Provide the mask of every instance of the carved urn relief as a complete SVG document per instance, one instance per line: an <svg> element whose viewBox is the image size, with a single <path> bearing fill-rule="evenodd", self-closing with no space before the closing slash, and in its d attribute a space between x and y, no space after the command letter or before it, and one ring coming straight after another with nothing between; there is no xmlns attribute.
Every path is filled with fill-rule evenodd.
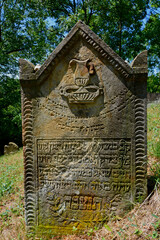
<svg viewBox="0 0 160 240"><path fill-rule="evenodd" d="M72 59L69 64L71 66L73 73L74 85L68 85L60 89L60 94L68 98L69 103L90 103L94 102L95 98L96 98L103 93L103 91L102 87L90 83L90 77L95 74L95 70L94 65L95 64L91 63L90 59L84 60L83 61L75 59Z"/></svg>
<svg viewBox="0 0 160 240"><path fill-rule="evenodd" d="M147 96L147 52L143 51L136 57L131 66L123 60L106 44L84 24L80 20L67 36L57 47L40 68L35 66L24 59L20 59L20 78L22 98L22 111L24 163L25 209L25 216L28 234L36 239L50 239L54 236L73 234L73 229L76 228L76 234L83 233L88 229L96 227L100 228L112 216L120 216L133 207L133 201L145 198L147 193L147 180L146 176L147 162L147 140L146 110Z"/></svg>

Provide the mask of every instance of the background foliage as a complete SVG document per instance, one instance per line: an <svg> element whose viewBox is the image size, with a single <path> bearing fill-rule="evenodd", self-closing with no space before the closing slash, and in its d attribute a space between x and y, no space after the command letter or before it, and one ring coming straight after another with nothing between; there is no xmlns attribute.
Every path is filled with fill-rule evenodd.
<svg viewBox="0 0 160 240"><path fill-rule="evenodd" d="M160 79L158 74L160 58L160 46L159 42L160 36L160 0L103 0L99 1L91 0L28 0L23 1L19 0L0 0L0 152L2 152L3 146L10 141L14 141L21 145L21 126L20 103L20 88L18 80L18 59L21 57L27 59L35 64L42 64L43 62L51 52L66 35L78 20L80 19L90 26L91 29L97 34L114 50L125 60L131 62L139 52L147 48L149 51L149 68L150 76L148 82L148 90L152 92L160 92Z"/></svg>

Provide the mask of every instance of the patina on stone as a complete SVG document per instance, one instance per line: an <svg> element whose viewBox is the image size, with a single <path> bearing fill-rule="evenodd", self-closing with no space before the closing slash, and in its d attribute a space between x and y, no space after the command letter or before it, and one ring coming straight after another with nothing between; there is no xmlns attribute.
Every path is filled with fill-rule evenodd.
<svg viewBox="0 0 160 240"><path fill-rule="evenodd" d="M135 200L144 198L147 192L146 183L146 107L147 51L143 51L136 57L131 66L124 61L107 45L83 23L79 21L63 41L57 47L40 68L25 60L20 59L20 78L22 93L23 138L25 173L25 210L27 227L29 231L37 231L37 233L54 234L72 233L73 228L80 232L87 228L103 225L111 214L122 214L129 209Z"/></svg>
<svg viewBox="0 0 160 240"><path fill-rule="evenodd" d="M12 154L17 152L19 149L18 145L17 144L13 142L9 142L9 144L4 146L4 155Z"/></svg>

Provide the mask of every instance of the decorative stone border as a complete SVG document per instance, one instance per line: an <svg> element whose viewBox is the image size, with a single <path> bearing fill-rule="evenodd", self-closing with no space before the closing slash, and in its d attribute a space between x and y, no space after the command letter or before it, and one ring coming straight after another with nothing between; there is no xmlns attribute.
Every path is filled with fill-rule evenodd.
<svg viewBox="0 0 160 240"><path fill-rule="evenodd" d="M135 168L136 178L135 185L136 189L135 194L135 198L138 200L142 195L144 199L145 195L146 197L146 183L145 185L146 179L146 168L147 170L146 163L147 165L146 158L147 158L146 153L146 143L145 134L146 136L145 130L146 126L145 117L145 111L144 113L145 107L145 102L143 99L137 98L135 100Z"/></svg>
<svg viewBox="0 0 160 240"><path fill-rule="evenodd" d="M25 201L26 221L27 226L29 231L31 231L33 227L34 225L35 227L35 218L36 204L35 191L34 170L33 149L34 145L33 140L33 125L32 121L33 117L32 112L32 103L31 99L29 95L23 92L22 93L22 128L23 130L22 135L23 139L24 167L24 177Z"/></svg>

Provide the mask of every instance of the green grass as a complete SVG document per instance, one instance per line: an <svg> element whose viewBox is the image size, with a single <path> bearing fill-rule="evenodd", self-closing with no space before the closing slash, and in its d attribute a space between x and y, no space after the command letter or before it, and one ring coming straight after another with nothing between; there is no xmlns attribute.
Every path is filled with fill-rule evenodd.
<svg viewBox="0 0 160 240"><path fill-rule="evenodd" d="M20 187L23 183L23 167L22 150L18 151L20 152L10 155L5 155L0 157L0 201L3 197L7 197L9 193L10 194L12 193L19 192L20 191Z"/></svg>
<svg viewBox="0 0 160 240"><path fill-rule="evenodd" d="M23 175L24 170L23 167L23 158L22 149L17 153L6 156L1 156L0 159L0 240L26 240L25 234L24 205L24 197L23 184L24 180ZM160 161L157 160L160 159L160 104L150 104L147 109L148 113L147 115L148 127L148 149L149 163L151 167L154 178L159 186L160 182ZM149 226L153 229L148 231L145 235L146 238L143 235L145 230L140 224L135 226L131 223L129 227L123 230L124 225L126 226L126 220L122 218L122 227L116 232L114 225L112 223L113 230L109 225L105 225L105 229L110 233L110 237L107 237L106 232L104 236L100 233L98 239L112 239L113 235L117 234L117 239L125 239L129 239L127 234L132 234L128 231L133 231L132 235L132 239L138 239L142 237L141 239L159 239L160 229L160 222L159 213L155 212L154 211L156 205L154 205L154 208L150 210L150 215L148 216L154 215L155 221L152 218ZM90 229L84 238L83 237L80 239L85 239L92 238L95 234L96 230ZM148 213L148 208L144 209L145 214ZM67 238L64 239L75 239L70 236ZM126 238L121 237L126 234ZM129 230L132 226L133 230ZM114 234L110 231L112 230ZM152 162L152 158L154 161Z"/></svg>
<svg viewBox="0 0 160 240"><path fill-rule="evenodd" d="M148 162L149 170L149 174L151 174L151 178L150 178L154 183L155 186L160 186L160 143L160 103L156 104L156 103L149 105L147 111L147 121L148 127L147 136L148 154L149 164Z"/></svg>
<svg viewBox="0 0 160 240"><path fill-rule="evenodd" d="M147 127L148 133L147 137L148 145L148 155L153 157L160 158L160 103L158 104L154 103L149 105L147 111L147 119L148 129Z"/></svg>
<svg viewBox="0 0 160 240"><path fill-rule="evenodd" d="M5 155L0 157L0 240L20 240L25 239L25 231L24 208L24 182L23 156L22 149L16 153L9 155Z"/></svg>
<svg viewBox="0 0 160 240"><path fill-rule="evenodd" d="M22 151L21 149L18 153L10 155L5 155L0 157L0 200L4 197L8 196L8 194L14 193L18 191L20 191L20 186L23 185L23 166ZM150 104L147 110L148 136L148 155L152 157L160 158L160 104Z"/></svg>

